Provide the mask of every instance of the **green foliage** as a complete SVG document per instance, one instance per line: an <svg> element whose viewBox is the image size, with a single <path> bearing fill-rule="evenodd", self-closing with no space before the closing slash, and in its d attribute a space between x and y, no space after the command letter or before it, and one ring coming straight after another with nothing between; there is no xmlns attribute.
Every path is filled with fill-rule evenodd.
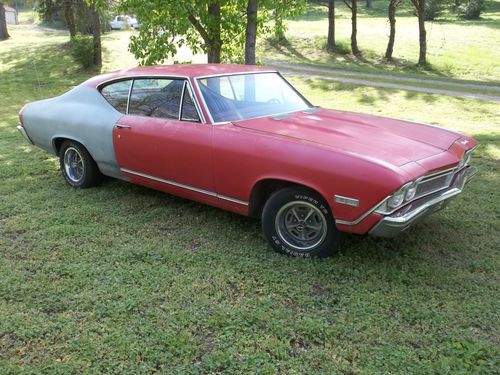
<svg viewBox="0 0 500 375"><path fill-rule="evenodd" d="M36 11L38 12L40 20L44 23L51 23L55 21L58 21L62 19L61 13L62 9L62 0L39 0L36 6Z"/></svg>
<svg viewBox="0 0 500 375"><path fill-rule="evenodd" d="M494 374L497 369L499 364L487 347L476 342L468 340L451 340L442 348L435 350L431 357L435 371L440 374ZM500 353L495 354L500 355Z"/></svg>
<svg viewBox="0 0 500 375"><path fill-rule="evenodd" d="M84 68L90 68L93 64L93 40L92 36L77 34L70 42L70 48L71 54L77 63L78 63Z"/></svg>
<svg viewBox="0 0 500 375"><path fill-rule="evenodd" d="M242 0L235 1L227 0L220 0L221 12L221 17L216 19L209 14L208 7L214 0L189 1L181 2L166 2L159 0L145 2L141 0L121 0L119 9L135 14L140 21L142 26L138 35L134 35L131 39L130 50L142 64L150 64L159 63L176 54L179 47L187 45L195 53L208 51L211 45L206 39L216 38L219 25L221 32L222 60L226 62L242 62L244 58L244 48L246 20L246 1ZM276 11L280 11L282 16L292 15L305 8L305 0L266 0L259 3L257 26L257 33L261 35L270 31L272 27L267 23L273 16ZM206 32L206 36L200 34L200 28ZM193 18L198 24L197 28L193 23Z"/></svg>
<svg viewBox="0 0 500 375"><path fill-rule="evenodd" d="M425 5L424 16L426 21L434 20L441 13L442 9L442 0L426 0Z"/></svg>
<svg viewBox="0 0 500 375"><path fill-rule="evenodd" d="M466 3L462 4L459 8L459 16L462 18L470 20L477 19L479 19L481 14L484 10L485 4L484 0L468 0Z"/></svg>

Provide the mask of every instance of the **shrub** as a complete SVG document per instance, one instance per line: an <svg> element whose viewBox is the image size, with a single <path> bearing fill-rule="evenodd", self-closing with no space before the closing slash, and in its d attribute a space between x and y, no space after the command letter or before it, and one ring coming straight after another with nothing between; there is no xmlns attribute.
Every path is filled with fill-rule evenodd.
<svg viewBox="0 0 500 375"><path fill-rule="evenodd" d="M77 62L84 68L90 68L93 64L93 40L91 36L78 34L71 39L71 54L75 60Z"/></svg>
<svg viewBox="0 0 500 375"><path fill-rule="evenodd" d="M463 4L459 7L459 16L462 18L470 20L479 18L481 13L484 9L484 0L470 0Z"/></svg>
<svg viewBox="0 0 500 375"><path fill-rule="evenodd" d="M425 4L425 20L427 21L434 20L441 12L441 4L440 0L427 0Z"/></svg>

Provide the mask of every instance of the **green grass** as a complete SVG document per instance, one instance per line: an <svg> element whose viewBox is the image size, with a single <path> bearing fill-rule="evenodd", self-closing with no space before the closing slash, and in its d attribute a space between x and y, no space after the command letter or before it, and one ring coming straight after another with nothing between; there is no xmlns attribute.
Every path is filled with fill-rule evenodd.
<svg viewBox="0 0 500 375"><path fill-rule="evenodd" d="M0 236L0 373L131 373L228 373L422 374L493 373L499 368L499 210L500 132L497 103L331 83L320 80L292 80L317 105L425 121L473 135L481 141L480 157L474 159L480 174L451 206L393 240L347 236L340 255L326 260L294 259L275 254L263 239L257 221L111 179L99 187L75 192L62 181L55 158L27 144L16 131L17 112L26 102L59 94L96 73L80 71L68 56L65 33L51 33L22 26L10 28L13 39L0 43ZM105 36L106 70L124 67L131 63L120 32Z"/></svg>
<svg viewBox="0 0 500 375"><path fill-rule="evenodd" d="M403 7L398 12L396 38L394 49L394 63L389 63L383 59L388 38L388 26L385 1L374 1L375 9L369 12L360 4L360 15L358 23L358 43L364 58L358 59L347 53L330 53L325 50L327 28L326 7L311 7L305 15L288 20L287 43L280 45L270 41L262 47L261 56L263 60L285 60L361 71L390 72L395 75L405 74L462 79L500 83L500 49L495 47L500 45L500 1L486 1L487 8L479 21L458 20L446 12L435 21L426 23L428 46L428 65L425 69L416 67L418 56L418 30L417 19L412 14L410 4ZM336 35L342 50L350 49L350 13L343 4L337 4Z"/></svg>

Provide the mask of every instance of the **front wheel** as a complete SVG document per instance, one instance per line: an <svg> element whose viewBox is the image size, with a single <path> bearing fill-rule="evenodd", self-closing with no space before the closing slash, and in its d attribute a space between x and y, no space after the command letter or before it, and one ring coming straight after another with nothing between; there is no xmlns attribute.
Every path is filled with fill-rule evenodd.
<svg viewBox="0 0 500 375"><path fill-rule="evenodd" d="M275 192L266 202L262 215L262 225L264 234L275 250L290 256L305 257L326 257L332 255L338 250L340 241L340 232L336 229L333 218L323 198L316 193L304 188L296 187L288 187Z"/></svg>

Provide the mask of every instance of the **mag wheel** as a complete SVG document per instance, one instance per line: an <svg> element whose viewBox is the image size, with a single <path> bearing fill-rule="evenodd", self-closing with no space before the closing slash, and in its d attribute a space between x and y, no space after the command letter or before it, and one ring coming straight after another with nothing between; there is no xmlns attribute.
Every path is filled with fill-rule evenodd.
<svg viewBox="0 0 500 375"><path fill-rule="evenodd" d="M294 187L288 187L275 192L268 200L265 205L262 216L262 222L264 234L273 247L279 252L292 256L313 257L326 257L332 255L338 250L340 239L340 232L336 229L333 218L327 205L318 194L304 188Z"/></svg>
<svg viewBox="0 0 500 375"><path fill-rule="evenodd" d="M102 180L102 176L95 162L85 148L79 143L71 141L65 141L61 147L59 155L62 174L67 183L74 188L85 188L97 185Z"/></svg>

